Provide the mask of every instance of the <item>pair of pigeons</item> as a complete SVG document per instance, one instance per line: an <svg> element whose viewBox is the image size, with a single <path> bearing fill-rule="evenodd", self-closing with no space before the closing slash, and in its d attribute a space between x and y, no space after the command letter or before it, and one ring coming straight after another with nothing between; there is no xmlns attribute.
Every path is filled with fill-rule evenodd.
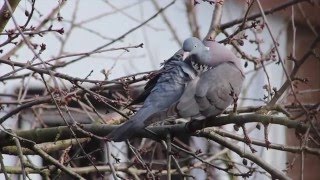
<svg viewBox="0 0 320 180"><path fill-rule="evenodd" d="M139 99L145 100L143 106L125 123L111 132L107 137L111 140L116 142L123 141L130 138L138 131L140 131L150 124L164 120L169 114L178 117L196 119L203 117L216 116L222 113L227 107L233 103L235 96L239 95L244 79L244 75L240 61L231 51L224 46L214 41L202 41L192 36L184 41L182 49L178 51L175 55L165 62L163 67L156 76L151 79L146 85L145 90L142 94Z"/></svg>

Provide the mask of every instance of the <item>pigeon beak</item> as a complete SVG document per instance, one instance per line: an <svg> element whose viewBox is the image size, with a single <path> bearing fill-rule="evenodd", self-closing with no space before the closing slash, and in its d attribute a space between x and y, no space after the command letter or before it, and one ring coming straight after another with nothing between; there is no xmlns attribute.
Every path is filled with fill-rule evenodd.
<svg viewBox="0 0 320 180"><path fill-rule="evenodd" d="M189 56L190 52L184 52L183 55L183 60L184 60Z"/></svg>

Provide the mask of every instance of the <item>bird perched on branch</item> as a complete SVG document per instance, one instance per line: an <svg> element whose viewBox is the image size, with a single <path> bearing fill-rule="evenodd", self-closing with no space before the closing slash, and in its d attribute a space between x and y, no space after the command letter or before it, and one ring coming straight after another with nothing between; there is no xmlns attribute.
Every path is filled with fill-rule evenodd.
<svg viewBox="0 0 320 180"><path fill-rule="evenodd" d="M125 140L129 138L138 131L143 129L152 122L147 120L158 112L163 112L180 98L183 93L186 86L188 82L196 76L196 72L187 64L183 62L183 57L184 51L180 50L169 59L163 64L163 68L146 84L145 91L138 97L139 101L145 100L143 106L126 122L118 128L114 130L109 134L108 134L107 138L116 142Z"/></svg>
<svg viewBox="0 0 320 180"><path fill-rule="evenodd" d="M194 118L216 116L222 113L227 107L233 103L240 93L244 77L240 61L231 51L224 46L214 41L202 41L192 36L184 41L182 50L179 51L165 63L159 74L147 83L143 97L145 101L141 109L126 122L118 128L112 131L107 137L116 142L125 140L130 138L138 131L142 130L147 126L154 122L163 121L166 117L174 115L177 117L189 118L188 117Z"/></svg>

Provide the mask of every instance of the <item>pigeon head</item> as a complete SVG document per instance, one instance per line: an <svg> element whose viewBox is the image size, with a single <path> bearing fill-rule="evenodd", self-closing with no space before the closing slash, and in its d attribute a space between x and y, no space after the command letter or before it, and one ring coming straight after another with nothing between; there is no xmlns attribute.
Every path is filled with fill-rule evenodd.
<svg viewBox="0 0 320 180"><path fill-rule="evenodd" d="M223 63L227 63L229 62L235 64L236 67L241 71L242 71L240 60L227 48L225 46L214 41L206 41L202 42L200 39L193 37L186 39L183 44L183 49L185 53L184 56L185 61L191 64L195 70L199 72L200 71L202 72L215 67L216 66Z"/></svg>
<svg viewBox="0 0 320 180"><path fill-rule="evenodd" d="M202 49L202 48L206 48L205 47L202 41L199 39L195 37L191 37L187 39L183 42L183 47L182 47L185 52L190 52Z"/></svg>
<svg viewBox="0 0 320 180"><path fill-rule="evenodd" d="M193 37L192 37L185 40L182 48L184 52L184 56L183 58L185 61L186 62L192 66L194 70L196 70L198 73L206 71L211 68L210 63L208 63L210 58L209 48L205 46L201 40L197 38Z"/></svg>

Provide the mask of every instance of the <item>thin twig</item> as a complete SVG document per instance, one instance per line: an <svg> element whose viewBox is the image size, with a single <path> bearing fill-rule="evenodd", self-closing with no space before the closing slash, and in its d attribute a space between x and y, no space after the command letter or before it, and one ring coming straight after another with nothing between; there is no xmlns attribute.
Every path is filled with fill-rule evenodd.
<svg viewBox="0 0 320 180"><path fill-rule="evenodd" d="M310 0L291 0L293 1L288 1L276 7L274 7L264 11L264 14L267 15L272 14L278 11L280 11L296 4L308 1ZM239 18L239 19L234 20L221 25L220 28L223 30L227 28L231 27L235 25L243 22L243 18ZM262 12L251 15L247 17L247 21L253 20L262 16Z"/></svg>
<svg viewBox="0 0 320 180"><path fill-rule="evenodd" d="M109 146L110 146L108 142L106 144L107 158L108 164L110 168L114 179L117 180L118 180L118 178L114 167L112 162L111 161L111 151Z"/></svg>
<svg viewBox="0 0 320 180"><path fill-rule="evenodd" d="M176 0L173 0L173 1L164 7L159 10L159 11L142 23L135 27L129 30L120 36L116 38L110 42L100 46L89 52L92 53L93 53L107 47L124 38L129 34L135 31L146 24L150 21L154 19L156 17L162 12L174 4ZM73 63L82 59L88 56L89 55L82 55L84 56L80 56L80 57L70 61L69 62L64 65L67 65Z"/></svg>
<svg viewBox="0 0 320 180"><path fill-rule="evenodd" d="M23 154L21 145L19 139L15 137L13 137L13 138L15 142L16 147L17 145L18 154L20 161L21 168L22 172L22 176L23 180L26 180L26 175L25 166Z"/></svg>
<svg viewBox="0 0 320 180"><path fill-rule="evenodd" d="M54 158L52 157L41 149L36 146L38 145L33 145L31 148L33 151L38 152L36 153L44 159L50 162L63 171L68 174L72 177L83 180L86 180L83 177L69 169L62 164Z"/></svg>
<svg viewBox="0 0 320 180"><path fill-rule="evenodd" d="M163 20L169 29L169 30L173 36L174 39L178 46L181 46L182 45L182 41L179 38L177 34L177 32L172 25L167 17L164 13L163 11L161 14L160 14ZM152 2L155 7L158 11L161 9L157 1L155 0L150 1Z"/></svg>
<svg viewBox="0 0 320 180"><path fill-rule="evenodd" d="M166 149L167 155L167 180L171 180L171 137L169 132L167 135L167 151Z"/></svg>
<svg viewBox="0 0 320 180"><path fill-rule="evenodd" d="M4 173L5 180L10 180L10 179L7 172L5 165L4 165L2 152L0 150L0 158L1 172Z"/></svg>
<svg viewBox="0 0 320 180"><path fill-rule="evenodd" d="M274 167L265 162L263 159L256 155L251 153L245 152L243 152L242 148L241 148L234 144L226 140L221 136L213 132L204 130L205 131L200 131L198 135L202 137L205 137L214 141L228 148L239 155L241 157L243 157L249 159L261 167L269 173L273 177L271 178L275 178L283 180L289 180L291 179L287 176L285 174Z"/></svg>

